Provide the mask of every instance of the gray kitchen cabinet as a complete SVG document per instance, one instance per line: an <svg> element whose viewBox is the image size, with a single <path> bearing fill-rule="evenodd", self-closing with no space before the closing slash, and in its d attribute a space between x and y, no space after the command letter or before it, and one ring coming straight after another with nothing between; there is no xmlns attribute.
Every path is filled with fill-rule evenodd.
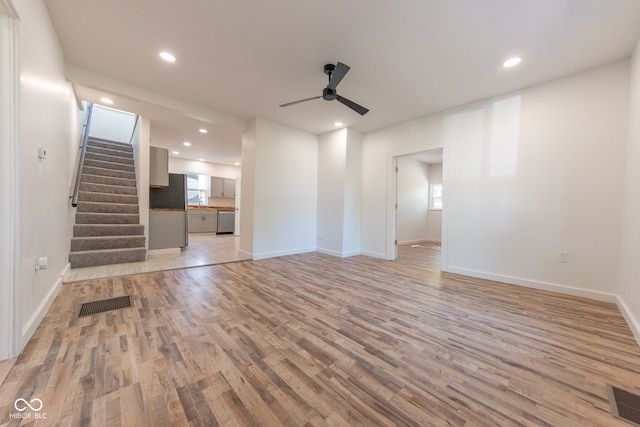
<svg viewBox="0 0 640 427"><path fill-rule="evenodd" d="M224 178L212 176L211 179L210 193L210 197L227 198L235 198L235 179Z"/></svg>
<svg viewBox="0 0 640 427"><path fill-rule="evenodd" d="M186 213L185 210L150 210L149 215L149 249L152 250L185 247L187 244L187 234L185 217Z"/></svg>
<svg viewBox="0 0 640 427"><path fill-rule="evenodd" d="M194 210L190 211L188 216L189 230L190 233L213 233L217 231L217 210L205 210L207 211Z"/></svg>
<svg viewBox="0 0 640 427"><path fill-rule="evenodd" d="M166 149L152 146L150 149L150 160L149 186L156 188L169 186L168 157L168 150Z"/></svg>

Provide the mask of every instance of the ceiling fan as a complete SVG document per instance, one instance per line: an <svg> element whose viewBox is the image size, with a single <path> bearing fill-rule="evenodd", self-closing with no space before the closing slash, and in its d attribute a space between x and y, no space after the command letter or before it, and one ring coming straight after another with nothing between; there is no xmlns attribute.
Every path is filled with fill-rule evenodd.
<svg viewBox="0 0 640 427"><path fill-rule="evenodd" d="M328 101L336 100L362 115L366 114L369 110L354 102L337 94L336 87L341 81L350 69L350 67L338 61L337 64L326 64L324 67L324 72L328 77L328 83L327 87L323 89L322 95L282 104L279 107L286 107L300 103L321 98Z"/></svg>

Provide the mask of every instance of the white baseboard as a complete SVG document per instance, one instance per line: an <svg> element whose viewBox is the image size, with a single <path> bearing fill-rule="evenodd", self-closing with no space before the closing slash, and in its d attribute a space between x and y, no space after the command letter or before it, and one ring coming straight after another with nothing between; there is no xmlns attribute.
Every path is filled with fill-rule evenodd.
<svg viewBox="0 0 640 427"><path fill-rule="evenodd" d="M54 300L63 283L63 275L61 274L57 281L37 308L33 315L28 319L23 328L22 327L19 353L21 353L24 348L43 319ZM68 269L64 268L63 273Z"/></svg>
<svg viewBox="0 0 640 427"><path fill-rule="evenodd" d="M253 255L252 253L241 250L238 250L239 255L246 258L253 259Z"/></svg>
<svg viewBox="0 0 640 427"><path fill-rule="evenodd" d="M360 255L361 253L360 251L356 251L342 252L332 250L321 248L317 248L317 252L334 256L342 258L345 258L353 256Z"/></svg>
<svg viewBox="0 0 640 427"><path fill-rule="evenodd" d="M554 292L569 295L587 298L605 302L617 303L618 299L617 295L609 293L578 288L569 286L546 282L532 280L468 269L451 266L442 267L442 272L447 272L484 279L515 285L536 289Z"/></svg>
<svg viewBox="0 0 640 427"><path fill-rule="evenodd" d="M616 303L631 330L632 333L637 343L640 345L640 321L634 316L632 312L628 306L622 298L618 296Z"/></svg>
<svg viewBox="0 0 640 427"><path fill-rule="evenodd" d="M311 252L315 252L317 248L304 248L296 249L281 251L268 252L260 253L254 253L253 258L255 260L265 259L270 258L282 256L292 255L306 253Z"/></svg>
<svg viewBox="0 0 640 427"><path fill-rule="evenodd" d="M360 254L365 256L382 259L389 260L389 259L385 253L381 253L366 251L361 251Z"/></svg>

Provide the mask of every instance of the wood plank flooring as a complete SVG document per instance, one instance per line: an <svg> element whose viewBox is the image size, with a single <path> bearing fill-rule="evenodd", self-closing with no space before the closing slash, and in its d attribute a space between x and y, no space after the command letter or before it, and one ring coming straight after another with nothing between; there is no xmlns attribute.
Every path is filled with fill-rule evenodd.
<svg viewBox="0 0 640 427"><path fill-rule="evenodd" d="M616 305L465 277L439 273L439 251L424 246L402 247L397 262L360 257L341 259L317 253L93 280L64 285L41 325L0 386L0 426L394 426L629 426L611 416L605 383L640 394L640 350ZM81 303L131 294L132 308L78 318ZM42 410L22 412L33 417L17 419L14 404L17 398L42 400Z"/></svg>

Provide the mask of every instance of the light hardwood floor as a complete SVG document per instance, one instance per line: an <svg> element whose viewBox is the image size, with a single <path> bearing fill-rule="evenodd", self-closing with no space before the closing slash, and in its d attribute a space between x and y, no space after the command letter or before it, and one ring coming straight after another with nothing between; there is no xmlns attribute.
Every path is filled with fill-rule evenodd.
<svg viewBox="0 0 640 427"><path fill-rule="evenodd" d="M23 420L24 425L63 426L379 426L629 426L610 415L606 382L635 393L640 393L640 349L615 305L596 301L440 273L438 250L421 245L399 247L399 260L392 262L359 256L343 259L316 253L78 282L63 286L46 317L0 387L0 425L16 425L14 403L17 398L42 399L45 421ZM80 303L131 294L133 307L78 319Z"/></svg>

